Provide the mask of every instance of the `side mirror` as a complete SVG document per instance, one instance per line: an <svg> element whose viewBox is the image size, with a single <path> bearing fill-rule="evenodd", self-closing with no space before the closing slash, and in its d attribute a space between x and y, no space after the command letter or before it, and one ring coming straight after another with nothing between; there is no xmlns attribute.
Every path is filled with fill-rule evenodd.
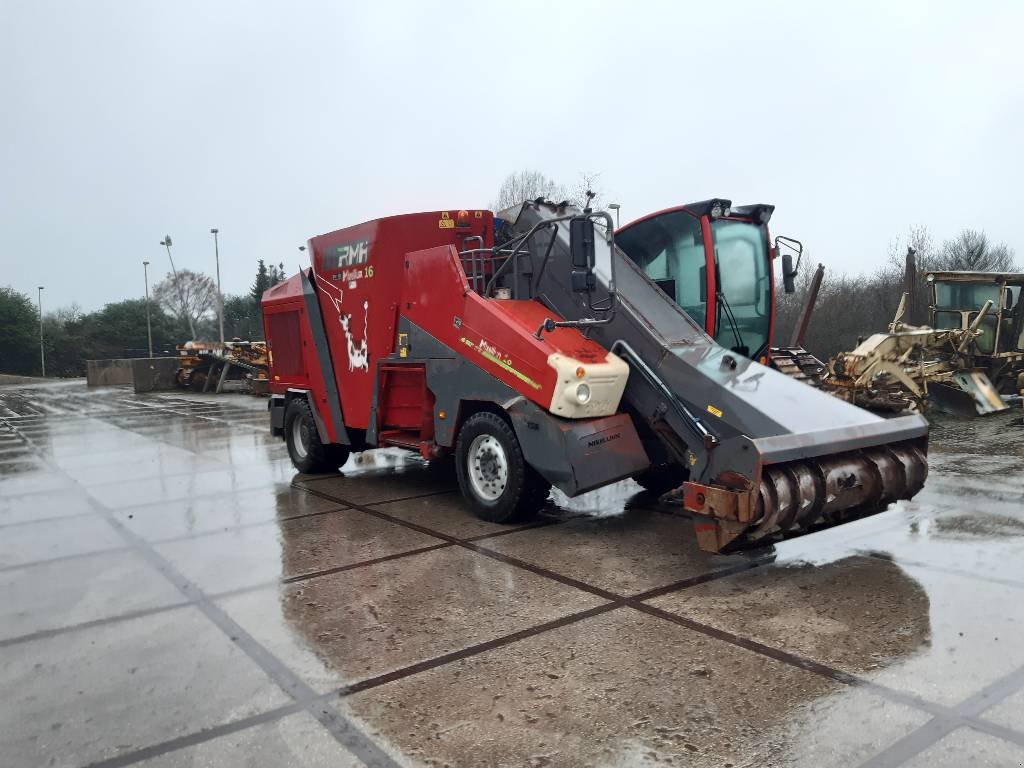
<svg viewBox="0 0 1024 768"><path fill-rule="evenodd" d="M698 282L699 288L699 297L701 303L706 303L708 299L707 272L706 265L701 265L698 270L699 274Z"/></svg>
<svg viewBox="0 0 1024 768"><path fill-rule="evenodd" d="M795 280L796 272L793 267L793 263L792 254L788 253L782 255L782 269L784 292L790 294L795 293Z"/></svg>
<svg viewBox="0 0 1024 768"><path fill-rule="evenodd" d="M593 270L596 258L594 221L588 217L575 217L569 221L570 230L571 288L573 292L583 293L592 291L596 286Z"/></svg>

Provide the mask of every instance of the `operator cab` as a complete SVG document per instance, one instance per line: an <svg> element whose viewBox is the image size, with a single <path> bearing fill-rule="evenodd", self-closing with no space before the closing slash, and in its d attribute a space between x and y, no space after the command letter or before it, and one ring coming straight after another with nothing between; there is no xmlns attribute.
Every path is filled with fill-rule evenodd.
<svg viewBox="0 0 1024 768"><path fill-rule="evenodd" d="M1024 274L975 272L933 272L926 275L932 289L931 326L938 330L970 328L987 301L991 300L993 305L978 327L982 334L973 342L977 352L984 355L1024 351L1024 312L1020 304L1024 280Z"/></svg>
<svg viewBox="0 0 1024 768"><path fill-rule="evenodd" d="M767 223L774 209L771 205L732 206L728 200L712 199L662 211L630 223L616 232L616 244L633 261L698 324L721 345L749 358L766 360L772 337L774 289L771 261L776 253L770 243Z"/></svg>

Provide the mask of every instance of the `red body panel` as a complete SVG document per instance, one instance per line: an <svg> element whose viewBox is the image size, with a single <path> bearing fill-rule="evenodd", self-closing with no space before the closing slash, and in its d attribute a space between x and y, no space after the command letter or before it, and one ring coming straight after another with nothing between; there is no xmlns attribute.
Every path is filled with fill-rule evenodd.
<svg viewBox="0 0 1024 768"><path fill-rule="evenodd" d="M470 288L458 251L473 248L493 246L493 214L486 211L444 211L383 218L310 239L309 246L316 297L323 319L323 329L342 405L345 427L368 429L375 388L378 392L378 428L396 441L406 431L429 439L433 433L433 395L427 390L423 368L384 360L398 350L398 320L402 316L544 409L550 405L558 376L547 360L553 352L590 364L607 360L607 350L572 328L559 328L538 340L533 335L546 318L562 319L536 301L485 299ZM313 336L319 332L311 326L298 274L264 294L263 308L271 351L271 391L283 395L289 388L309 390L333 442L337 438L327 416L327 394ZM286 345L301 346L301 367L295 364L297 350Z"/></svg>
<svg viewBox="0 0 1024 768"><path fill-rule="evenodd" d="M486 211L473 211L459 220L460 211L440 211L383 218L312 238L308 246L339 392L343 395L346 426L363 429L368 426L374 386L375 362L394 351L405 254L426 247L445 244L461 249L466 238L482 235L485 239L485 247L490 247L493 215Z"/></svg>
<svg viewBox="0 0 1024 768"><path fill-rule="evenodd" d="M297 274L268 290L264 295L262 304L266 337L270 358L270 391L275 394L282 394L290 389L309 390L312 402L323 415L327 409L327 394L321 366L310 331L310 320L304 295L302 291L301 276ZM333 442L338 440L332 421L324 417L323 422L329 440Z"/></svg>
<svg viewBox="0 0 1024 768"><path fill-rule="evenodd" d="M603 362L607 356L605 349L572 328L559 328L538 340L533 335L545 318L561 319L538 302L486 299L470 290L456 251L450 247L439 247L409 254L401 314L418 326L515 390L546 409L550 405L556 381L556 372L546 361L553 352L587 362Z"/></svg>

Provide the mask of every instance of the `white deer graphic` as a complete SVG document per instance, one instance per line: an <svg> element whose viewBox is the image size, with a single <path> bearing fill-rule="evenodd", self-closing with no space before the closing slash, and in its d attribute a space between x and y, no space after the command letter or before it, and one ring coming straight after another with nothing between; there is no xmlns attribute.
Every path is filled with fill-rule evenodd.
<svg viewBox="0 0 1024 768"><path fill-rule="evenodd" d="M350 327L351 314L339 314L340 320L347 343L348 361L348 368L349 372L359 369L368 372L369 368L368 359L368 301L364 300L363 304L364 310L364 334L357 347L354 342Z"/></svg>

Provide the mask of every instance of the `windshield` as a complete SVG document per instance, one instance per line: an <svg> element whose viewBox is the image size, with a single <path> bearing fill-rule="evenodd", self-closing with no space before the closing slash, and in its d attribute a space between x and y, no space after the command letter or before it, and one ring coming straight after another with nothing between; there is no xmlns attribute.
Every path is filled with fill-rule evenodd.
<svg viewBox="0 0 1024 768"><path fill-rule="evenodd" d="M987 300L992 300L993 304L992 311L999 310L1000 286L988 283L942 282L935 282L935 304L937 309L968 310L980 310Z"/></svg>
<svg viewBox="0 0 1024 768"><path fill-rule="evenodd" d="M771 285L766 240L763 228L750 223L730 220L716 220L711 224L716 262L719 294L716 341L723 345L756 356L768 344L771 315Z"/></svg>
<svg viewBox="0 0 1024 768"><path fill-rule="evenodd" d="M703 238L699 219L683 211L676 211L640 222L617 234L616 243L631 259L701 327L706 326L706 302L701 287L705 282L706 264Z"/></svg>
<svg viewBox="0 0 1024 768"><path fill-rule="evenodd" d="M982 334L974 341L978 351L984 354L992 354L995 348L997 324L996 314L1000 308L1000 286L989 283L938 282L934 284L935 294L935 308L933 324L937 330L968 328L975 320L982 306L990 299L993 303L991 309L978 328Z"/></svg>

